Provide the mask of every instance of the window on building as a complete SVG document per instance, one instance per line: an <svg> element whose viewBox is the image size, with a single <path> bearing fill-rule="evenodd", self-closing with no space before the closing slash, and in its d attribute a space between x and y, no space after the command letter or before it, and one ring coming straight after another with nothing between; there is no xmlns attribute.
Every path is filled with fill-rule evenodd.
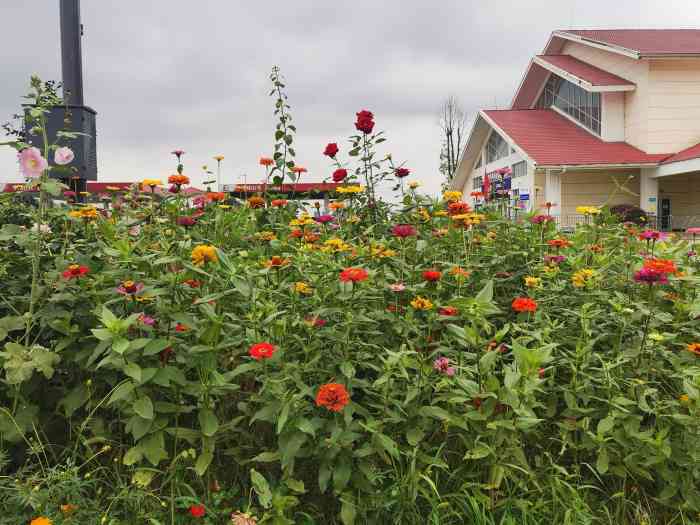
<svg viewBox="0 0 700 525"><path fill-rule="evenodd" d="M510 149L508 143L496 132L493 130L486 144L486 162L487 164L508 156Z"/></svg>
<svg viewBox="0 0 700 525"><path fill-rule="evenodd" d="M473 182L473 189L476 190L481 190L483 183L483 177L481 176L477 176L479 177L474 177Z"/></svg>
<svg viewBox="0 0 700 525"><path fill-rule="evenodd" d="M601 132L601 98L600 93L591 93L572 83L556 75L551 74L536 105L540 109L545 109L554 106L570 116L587 128L597 134Z"/></svg>
<svg viewBox="0 0 700 525"><path fill-rule="evenodd" d="M527 175L527 161L522 161L512 165L512 169L511 178L523 177Z"/></svg>

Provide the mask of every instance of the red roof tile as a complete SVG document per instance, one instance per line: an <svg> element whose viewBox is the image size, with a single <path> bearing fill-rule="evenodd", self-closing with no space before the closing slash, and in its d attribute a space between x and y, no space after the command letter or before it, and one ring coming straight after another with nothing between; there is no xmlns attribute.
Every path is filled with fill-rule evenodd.
<svg viewBox="0 0 700 525"><path fill-rule="evenodd" d="M635 86L632 82L587 63L569 55L538 55L538 58L594 86Z"/></svg>
<svg viewBox="0 0 700 525"><path fill-rule="evenodd" d="M565 30L560 32L572 34L601 43L623 47L637 52L641 55L671 55L700 54L700 30L696 29L616 29L612 30Z"/></svg>
<svg viewBox="0 0 700 525"><path fill-rule="evenodd" d="M690 160L700 158L700 143L683 150L668 158L662 164L669 164L675 162Z"/></svg>
<svg viewBox="0 0 700 525"><path fill-rule="evenodd" d="M605 142L591 134L551 109L533 110L487 110L482 112L489 118L540 166L560 166L646 164L657 164L670 155L666 154L648 154L624 142Z"/></svg>

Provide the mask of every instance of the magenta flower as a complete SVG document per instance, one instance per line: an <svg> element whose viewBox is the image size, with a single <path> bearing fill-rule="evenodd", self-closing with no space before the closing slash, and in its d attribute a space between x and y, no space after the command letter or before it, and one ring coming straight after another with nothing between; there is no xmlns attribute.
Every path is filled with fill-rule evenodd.
<svg viewBox="0 0 700 525"><path fill-rule="evenodd" d="M634 274L634 279L636 282L643 283L651 285L656 284L667 284L668 280L666 274L650 268L642 268Z"/></svg>
<svg viewBox="0 0 700 525"><path fill-rule="evenodd" d="M454 376L455 372L454 367L450 366L450 360L446 357L438 357L433 364L433 368L437 371L441 373L450 377Z"/></svg>
<svg viewBox="0 0 700 525"><path fill-rule="evenodd" d="M28 178L32 178L39 177L44 170L48 169L48 162L42 155L39 149L35 147L30 147L22 150L18 155L20 169L23 175Z"/></svg>
<svg viewBox="0 0 700 525"><path fill-rule="evenodd" d="M322 215L315 217L314 218L315 221L324 224L331 222L335 219L332 215L329 215L325 214L327 215Z"/></svg>
<svg viewBox="0 0 700 525"><path fill-rule="evenodd" d="M688 258L692 258L696 256L697 254L698 253L693 250L689 250L686 255Z"/></svg>
<svg viewBox="0 0 700 525"><path fill-rule="evenodd" d="M176 184L172 184L168 189L169 193L171 193L175 194L180 192L180 186Z"/></svg>
<svg viewBox="0 0 700 525"><path fill-rule="evenodd" d="M144 288L144 284L136 282L129 280L123 282L115 289L119 294L126 295L134 295L140 292Z"/></svg>
<svg viewBox="0 0 700 525"><path fill-rule="evenodd" d="M143 313L141 315L140 313L138 320L143 324L149 326L154 326L156 321L155 320L155 319Z"/></svg>
<svg viewBox="0 0 700 525"><path fill-rule="evenodd" d="M413 236L417 235L416 229L412 225L408 224L399 224L392 227L391 231L394 236L402 238Z"/></svg>
<svg viewBox="0 0 700 525"><path fill-rule="evenodd" d="M546 255L544 258L545 263L550 264L558 265L565 261L566 257L563 255Z"/></svg>
<svg viewBox="0 0 700 525"><path fill-rule="evenodd" d="M686 229L686 233L691 234L694 236L696 235L700 235L700 227L691 227Z"/></svg>
<svg viewBox="0 0 700 525"><path fill-rule="evenodd" d="M73 198L77 195L75 191L69 190L65 190L63 193L64 197L69 198Z"/></svg>
<svg viewBox="0 0 700 525"><path fill-rule="evenodd" d="M177 224L181 226L189 227L195 225L197 221L194 217L188 216L181 216L177 218Z"/></svg>
<svg viewBox="0 0 700 525"><path fill-rule="evenodd" d="M54 153L54 162L58 165L66 165L72 162L75 156L73 151L67 147L59 147Z"/></svg>
<svg viewBox="0 0 700 525"><path fill-rule="evenodd" d="M503 175L507 175L511 173L512 171L513 170L509 167L505 167L503 168L499 168L501 169L497 170L497 173L503 176Z"/></svg>
<svg viewBox="0 0 700 525"><path fill-rule="evenodd" d="M549 222L554 220L554 217L547 215L537 215L531 218L530 217L530 222L534 224L541 224Z"/></svg>
<svg viewBox="0 0 700 525"><path fill-rule="evenodd" d="M654 230L645 230L639 234L639 239L648 241L651 240L664 240L669 236L666 233Z"/></svg>

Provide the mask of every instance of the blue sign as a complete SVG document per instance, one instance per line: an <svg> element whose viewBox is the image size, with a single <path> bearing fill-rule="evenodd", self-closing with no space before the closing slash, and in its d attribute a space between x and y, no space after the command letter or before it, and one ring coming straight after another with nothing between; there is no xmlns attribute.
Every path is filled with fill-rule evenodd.
<svg viewBox="0 0 700 525"><path fill-rule="evenodd" d="M520 193L519 197L521 201L529 201L530 199L529 193Z"/></svg>

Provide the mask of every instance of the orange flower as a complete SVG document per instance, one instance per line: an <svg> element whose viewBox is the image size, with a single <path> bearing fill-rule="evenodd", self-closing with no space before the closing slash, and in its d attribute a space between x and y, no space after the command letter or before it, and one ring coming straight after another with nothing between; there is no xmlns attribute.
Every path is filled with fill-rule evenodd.
<svg viewBox="0 0 700 525"><path fill-rule="evenodd" d="M672 260L651 258L645 260L643 264L644 268L658 273L667 274L674 274L678 272L677 268Z"/></svg>
<svg viewBox="0 0 700 525"><path fill-rule="evenodd" d="M365 281L368 277L368 272L362 268L345 268L340 274L340 281L345 282L350 282L348 281L356 282Z"/></svg>
<svg viewBox="0 0 700 525"><path fill-rule="evenodd" d="M344 209L346 204L340 201L334 201L336 202L332 202L328 205L331 210L335 210Z"/></svg>
<svg viewBox="0 0 700 525"><path fill-rule="evenodd" d="M254 209L259 208L263 208L265 205L265 199L259 196L251 196L247 201L249 207Z"/></svg>
<svg viewBox="0 0 700 525"><path fill-rule="evenodd" d="M448 207L448 211L449 215L459 215L469 213L471 210L471 206L465 202L459 201L454 202L449 202Z"/></svg>
<svg viewBox="0 0 700 525"><path fill-rule="evenodd" d="M187 176L180 174L176 174L169 176L167 183L179 185L177 186L189 184L190 182L189 178Z"/></svg>
<svg viewBox="0 0 700 525"><path fill-rule="evenodd" d="M275 199L271 201L271 206L280 208L285 206L288 204L288 200L284 199Z"/></svg>
<svg viewBox="0 0 700 525"><path fill-rule="evenodd" d="M700 357L700 342L693 342L695 343L691 343L687 344L687 350L695 355Z"/></svg>
<svg viewBox="0 0 700 525"><path fill-rule="evenodd" d="M298 175L299 175L308 171L305 167L299 166L294 166L292 169L292 171Z"/></svg>
<svg viewBox="0 0 700 525"><path fill-rule="evenodd" d="M295 229L290 232L290 237L295 238L300 238L304 236L304 232L300 229Z"/></svg>
<svg viewBox="0 0 700 525"><path fill-rule="evenodd" d="M286 259L280 256L273 256L270 260L265 262L264 265L269 268L278 268L286 265L289 263L289 259Z"/></svg>
<svg viewBox="0 0 700 525"><path fill-rule="evenodd" d="M471 274L471 272L462 268L458 267L455 267L450 270L450 274L458 278L468 278Z"/></svg>
<svg viewBox="0 0 700 525"><path fill-rule="evenodd" d="M547 244L552 247L559 248L563 248L571 246L572 244L568 239L562 238L556 238L547 241Z"/></svg>
<svg viewBox="0 0 700 525"><path fill-rule="evenodd" d="M528 297L520 297L513 300L512 305L512 309L517 312L535 312L538 306L536 301Z"/></svg>
<svg viewBox="0 0 700 525"><path fill-rule="evenodd" d="M249 354L253 359L258 360L270 359L277 350L275 346L267 342L260 342L262 343L257 343L251 346L249 350Z"/></svg>
<svg viewBox="0 0 700 525"><path fill-rule="evenodd" d="M316 406L322 406L333 412L340 412L348 404L350 397L344 385L335 383L328 383L330 384L325 384L320 387L316 397Z"/></svg>
<svg viewBox="0 0 700 525"><path fill-rule="evenodd" d="M272 158L262 157L259 160L259 164L266 167L274 164L274 160Z"/></svg>
<svg viewBox="0 0 700 525"><path fill-rule="evenodd" d="M221 202L225 200L227 195L223 192L208 192L206 196L209 201L214 202Z"/></svg>
<svg viewBox="0 0 700 525"><path fill-rule="evenodd" d="M70 514L77 510L78 508L76 505L68 503L69 504L64 504L60 505L60 509L63 514L66 515Z"/></svg>

